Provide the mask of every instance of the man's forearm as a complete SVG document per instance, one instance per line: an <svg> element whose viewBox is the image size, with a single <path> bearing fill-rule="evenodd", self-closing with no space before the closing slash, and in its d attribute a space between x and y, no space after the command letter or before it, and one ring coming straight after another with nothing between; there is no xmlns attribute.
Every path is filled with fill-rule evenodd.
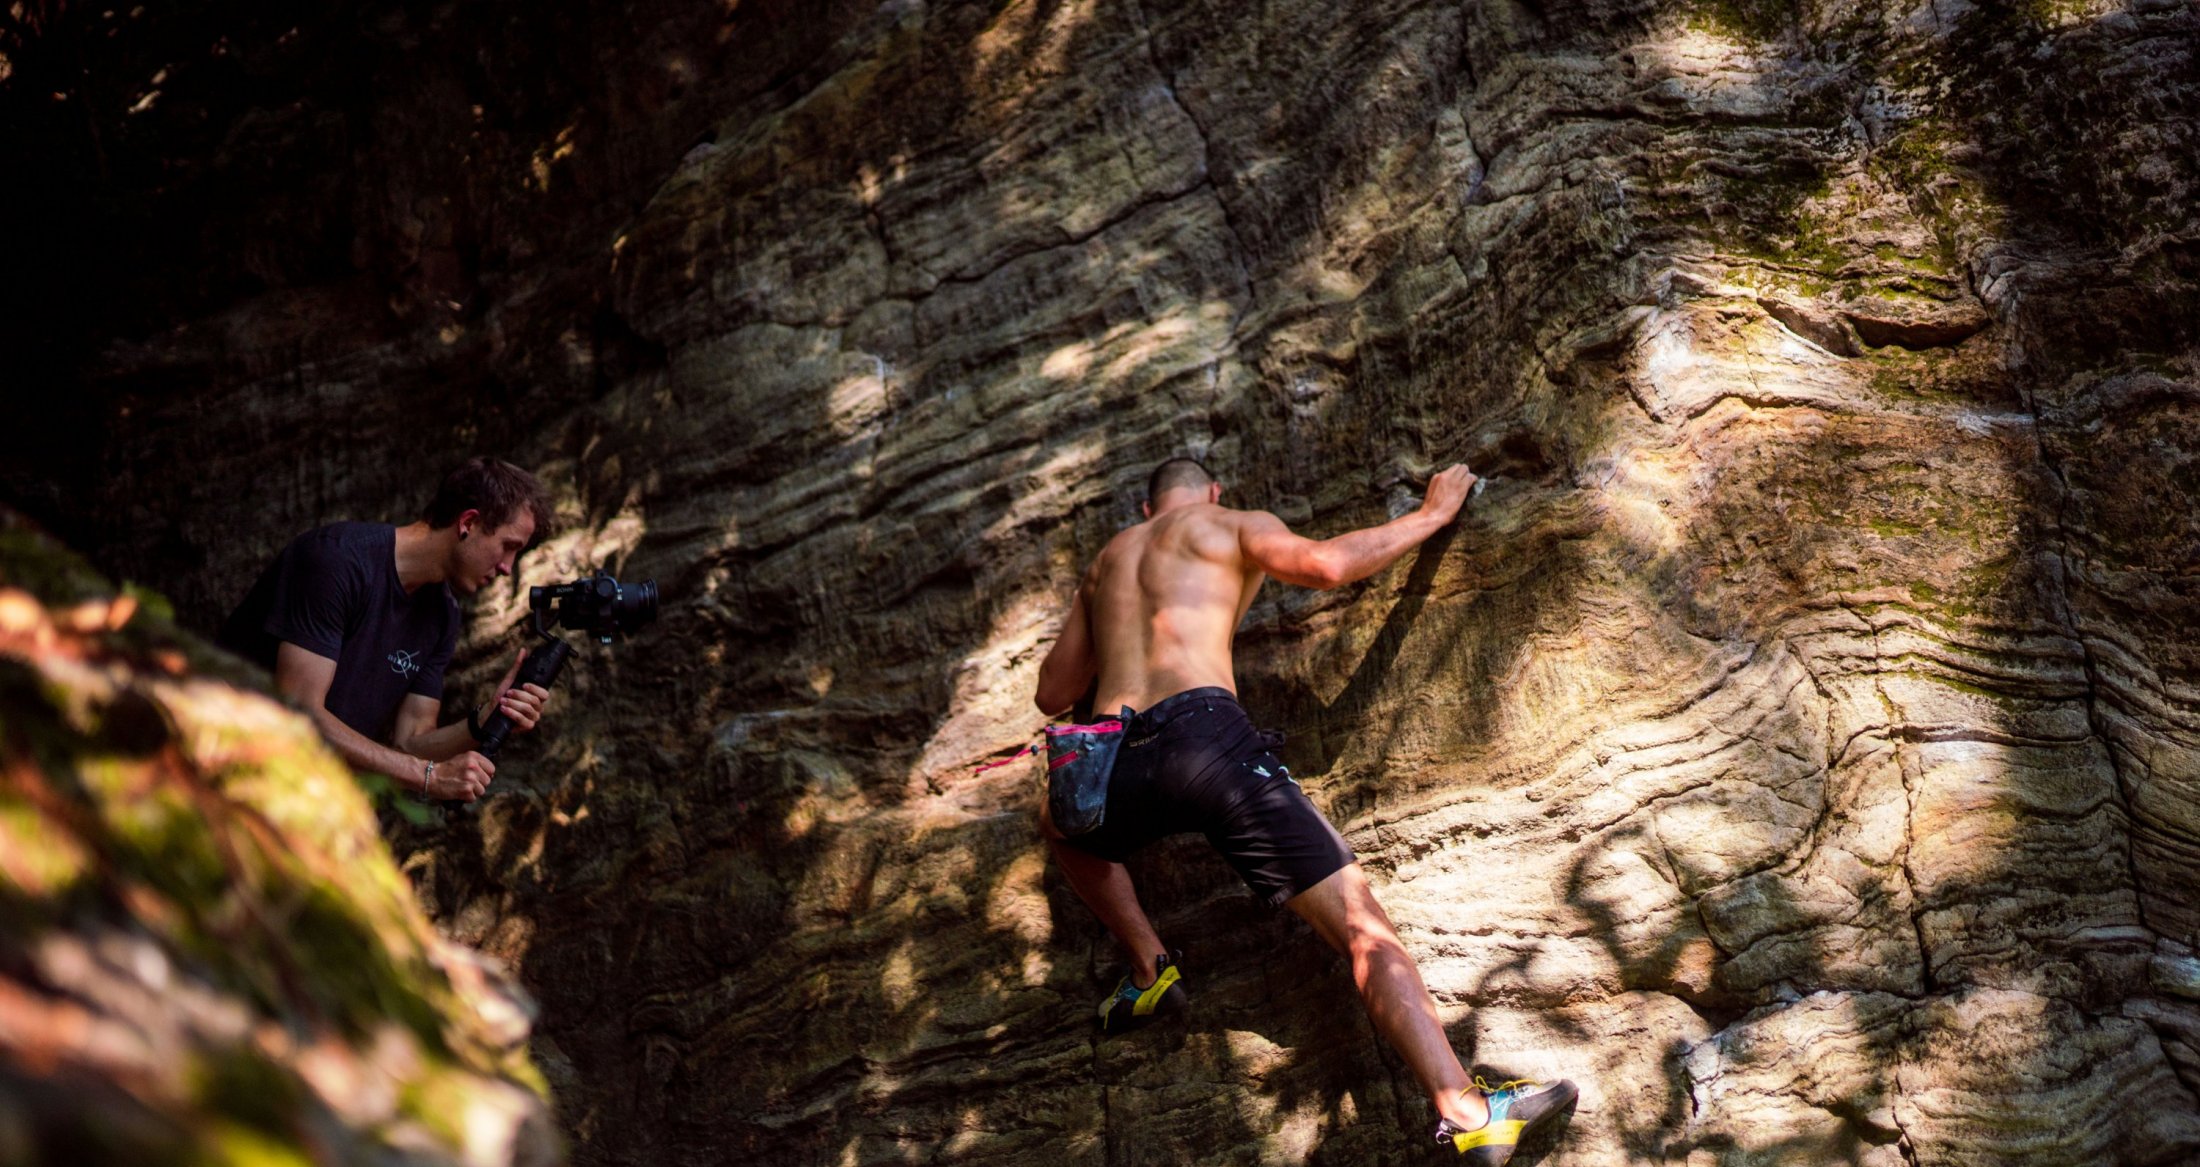
<svg viewBox="0 0 2200 1167"><path fill-rule="evenodd" d="M477 743L465 722L458 722L418 734L399 743L408 753L427 760L442 761L476 748Z"/></svg>
<svg viewBox="0 0 2200 1167"><path fill-rule="evenodd" d="M323 709L308 712L325 740L354 768L387 775L409 791L420 792L425 786L425 763L433 759L417 756L373 741Z"/></svg>
<svg viewBox="0 0 2200 1167"><path fill-rule="evenodd" d="M1446 524L1423 511L1415 511L1376 527L1360 529L1325 541L1323 545L1330 559L1335 586L1356 582L1380 571L1432 536Z"/></svg>

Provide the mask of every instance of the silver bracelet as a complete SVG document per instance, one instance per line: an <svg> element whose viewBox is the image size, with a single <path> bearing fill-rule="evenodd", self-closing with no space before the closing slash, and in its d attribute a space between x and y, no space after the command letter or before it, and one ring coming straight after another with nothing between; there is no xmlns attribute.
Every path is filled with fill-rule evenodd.
<svg viewBox="0 0 2200 1167"><path fill-rule="evenodd" d="M418 801L425 802L435 801L432 795L432 784L434 780L436 763L432 760L426 762L424 768L423 785L415 796Z"/></svg>

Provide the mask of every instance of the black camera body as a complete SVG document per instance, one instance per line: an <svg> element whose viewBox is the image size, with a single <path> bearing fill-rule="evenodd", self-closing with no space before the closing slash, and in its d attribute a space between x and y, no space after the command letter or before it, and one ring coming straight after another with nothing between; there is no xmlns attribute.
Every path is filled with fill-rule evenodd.
<svg viewBox="0 0 2200 1167"><path fill-rule="evenodd" d="M566 627L609 645L616 637L630 635L657 619L659 605L658 588L653 580L623 585L606 571L595 575L547 587L531 587L529 595L533 627L543 641L532 649L515 678L514 685L534 684L549 688L575 650L572 645L552 632L553 627ZM476 750L492 759L508 739L513 725L499 710L483 721Z"/></svg>
<svg viewBox="0 0 2200 1167"><path fill-rule="evenodd" d="M654 620L658 611L658 591L653 579L625 586L606 572L594 576L548 587L531 587L529 597L537 632L549 639L552 635L546 625L560 625L593 637L608 646L618 635L631 635Z"/></svg>

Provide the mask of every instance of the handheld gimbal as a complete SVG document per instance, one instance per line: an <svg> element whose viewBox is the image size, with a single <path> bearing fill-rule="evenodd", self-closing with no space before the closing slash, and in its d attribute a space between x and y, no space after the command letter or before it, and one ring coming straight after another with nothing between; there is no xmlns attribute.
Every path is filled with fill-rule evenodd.
<svg viewBox="0 0 2200 1167"><path fill-rule="evenodd" d="M528 656L515 678L515 685L536 684L548 689L576 649L551 631L557 625L572 628L609 646L616 636L632 634L656 619L660 602L654 580L625 585L601 570L596 575L548 587L530 588L533 629L542 640ZM507 741L513 725L500 709L483 721L476 750L493 759Z"/></svg>

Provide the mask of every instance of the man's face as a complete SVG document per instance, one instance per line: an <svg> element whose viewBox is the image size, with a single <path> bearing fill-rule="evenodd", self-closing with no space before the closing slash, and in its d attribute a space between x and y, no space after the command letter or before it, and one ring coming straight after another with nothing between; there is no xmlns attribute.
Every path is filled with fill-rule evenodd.
<svg viewBox="0 0 2200 1167"><path fill-rule="evenodd" d="M477 512L468 512L459 519L459 528L464 537L458 541L455 551L456 564L448 582L454 593L471 596L498 578L511 573L517 556L533 536L535 523L532 513L524 510L493 530L482 523Z"/></svg>

